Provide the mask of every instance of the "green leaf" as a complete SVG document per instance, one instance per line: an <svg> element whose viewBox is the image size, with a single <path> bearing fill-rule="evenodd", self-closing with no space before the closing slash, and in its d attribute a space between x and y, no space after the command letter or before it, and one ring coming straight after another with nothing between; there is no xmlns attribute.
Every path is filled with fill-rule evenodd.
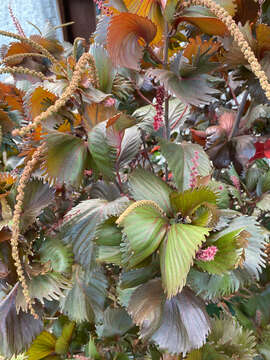
<svg viewBox="0 0 270 360"><path fill-rule="evenodd" d="M75 260L87 268L92 267L95 259L94 248L95 244L93 240L95 235L96 229L98 225L111 216L117 216L125 210L129 203L128 197L121 197L110 201L103 199L92 199L83 201L72 209L66 216L64 224L59 235L65 244L69 244L72 245ZM114 189L112 186L108 185L108 189Z"/></svg>
<svg viewBox="0 0 270 360"><path fill-rule="evenodd" d="M155 81L160 83L170 94L174 96L180 100L184 103L189 104L196 106L199 106L203 104L208 104L216 99L213 95L219 94L217 90L209 86L211 81L217 80L209 75L203 74L199 75L195 74L187 77L182 77L173 71L161 69L151 69L146 72L146 76L148 76L155 79Z"/></svg>
<svg viewBox="0 0 270 360"><path fill-rule="evenodd" d="M228 296L238 291L241 287L246 286L252 283L252 279L248 273L239 269L234 270L222 275L223 276L201 272L194 269L191 269L188 275L187 282L190 287L199 295L207 301L212 301L224 296Z"/></svg>
<svg viewBox="0 0 270 360"><path fill-rule="evenodd" d="M132 320L124 308L111 308L109 307L105 310L102 325L97 325L97 333L99 337L108 338L106 337L121 336L123 335L134 326L132 322Z"/></svg>
<svg viewBox="0 0 270 360"><path fill-rule="evenodd" d="M28 283L30 298L35 299L44 304L45 299L50 301L55 300L59 300L64 294L64 290L70 287L70 280L60 274L61 273L52 272L42 275L42 274L31 278ZM21 286L20 286L17 293L16 304L17 308L22 308L22 310L26 311L27 307L24 295L23 294Z"/></svg>
<svg viewBox="0 0 270 360"><path fill-rule="evenodd" d="M146 282L156 276L159 272L159 262L155 261L154 260L151 264L145 267L129 270L131 271L122 271L120 279L120 287L121 289L132 288L142 284Z"/></svg>
<svg viewBox="0 0 270 360"><path fill-rule="evenodd" d="M62 243L60 239L56 237L52 238L47 238L41 247L40 252L40 260L43 264L49 261L53 270L57 272L62 273L70 272L73 261L73 254L70 248Z"/></svg>
<svg viewBox="0 0 270 360"><path fill-rule="evenodd" d="M106 93L110 93L112 89L112 85L115 74L115 69L114 71L113 65L109 56L108 55L107 51L103 46L96 44L92 44L90 47L89 52L93 57L95 61L95 64L99 81L99 89L104 92Z"/></svg>
<svg viewBox="0 0 270 360"><path fill-rule="evenodd" d="M101 360L101 357L97 350L94 340L91 336L88 344L87 347L87 354L91 359L96 360Z"/></svg>
<svg viewBox="0 0 270 360"><path fill-rule="evenodd" d="M21 226L22 230L26 230L34 222L36 217L40 214L43 209L49 205L54 198L54 190L46 184L39 180L33 180L28 182L26 186L24 194L23 207L23 213L21 219Z"/></svg>
<svg viewBox="0 0 270 360"><path fill-rule="evenodd" d="M243 268L252 276L259 278L259 275L265 266L265 256L263 250L265 246L265 242L267 235L264 231L262 227L260 227L255 218L250 216L241 216L237 217L230 222L229 227L223 230L219 235L224 235L229 232L235 230L243 228L251 235L247 238L248 242L247 248L245 250L245 261L243 264Z"/></svg>
<svg viewBox="0 0 270 360"><path fill-rule="evenodd" d="M252 332L249 330L244 329L237 323L235 319L231 317L217 319L216 318L212 320L212 331L208 339L212 346L216 348L217 352L227 355L229 359L237 358L240 360L253 360L253 358L257 353L255 348L256 344L256 339Z"/></svg>
<svg viewBox="0 0 270 360"><path fill-rule="evenodd" d="M70 322L66 324L65 324L61 335L56 341L55 348L55 352L58 354L66 354L68 351L69 347L75 327L75 322Z"/></svg>
<svg viewBox="0 0 270 360"><path fill-rule="evenodd" d="M97 252L97 257L96 261L99 263L112 263L116 265L121 265L122 261L122 254L120 245L118 246L102 246L102 245L98 247Z"/></svg>
<svg viewBox="0 0 270 360"><path fill-rule="evenodd" d="M86 165L88 155L84 140L78 137L72 135L59 132L53 132L46 136L47 152L44 157L44 164L43 162L44 173L49 180L54 183L67 183L76 186L80 185L83 177L83 173Z"/></svg>
<svg viewBox="0 0 270 360"><path fill-rule="evenodd" d="M171 22L174 18L174 16L178 2L178 0L168 0L166 3L166 5L164 11L164 16L168 22Z"/></svg>
<svg viewBox="0 0 270 360"><path fill-rule="evenodd" d="M106 123L102 122L94 127L88 135L88 146L91 154L100 172L106 180L113 180L115 176L116 149L108 143L108 140L106 136Z"/></svg>
<svg viewBox="0 0 270 360"><path fill-rule="evenodd" d="M256 203L256 205L260 210L265 211L270 211L270 194L265 194L260 201Z"/></svg>
<svg viewBox="0 0 270 360"><path fill-rule="evenodd" d="M244 229L244 228L232 231L218 238L214 243L209 240L209 244L216 246L218 250L213 260L211 261L201 261L197 260L196 265L204 271L206 271L209 273L222 275L224 273L229 270L233 270L242 252L236 251L239 247L237 243L237 239L240 234Z"/></svg>
<svg viewBox="0 0 270 360"><path fill-rule="evenodd" d="M199 175L204 176L210 175L211 167L210 161L207 155L199 145L186 143L182 144L178 144L169 142L164 140L160 140L161 152L167 160L169 169L173 172L174 179L179 191L182 191L190 188L191 175L193 164L191 160L195 157L195 152L199 153L198 154L198 165L197 170Z"/></svg>
<svg viewBox="0 0 270 360"><path fill-rule="evenodd" d="M116 217L112 217L107 220L98 226L96 232L96 244L98 245L97 252L97 261L100 262L112 263L120 265L121 263L121 258L122 258L120 245L122 238L122 234L121 230L115 225Z"/></svg>
<svg viewBox="0 0 270 360"><path fill-rule="evenodd" d="M115 222L117 218L115 217L110 217L110 218L106 220L97 226L96 233L96 241L97 245L108 246L116 246L120 245L122 238L122 233L115 223Z"/></svg>
<svg viewBox="0 0 270 360"><path fill-rule="evenodd" d="M53 354L55 351L56 337L52 334L46 331L43 331L33 342L27 353L28 357L29 360L38 360L43 359L49 355Z"/></svg>
<svg viewBox="0 0 270 360"><path fill-rule="evenodd" d="M162 245L160 250L162 282L168 297L168 299L180 292L185 285L187 276L198 249L206 239L205 238L209 233L209 229L197 226L182 224L172 224Z"/></svg>
<svg viewBox="0 0 270 360"><path fill-rule="evenodd" d="M164 211L167 215L172 214L172 208L171 210L170 200L169 196L172 191L170 187L163 181L158 177L151 173L142 169L138 169L133 172L129 178L129 186L130 192L133 198L138 201L141 200L151 200L156 202Z"/></svg>
<svg viewBox="0 0 270 360"><path fill-rule="evenodd" d="M18 282L9 293L0 303L0 354L6 357L10 357L14 354L16 354L24 350L31 344L33 340L42 330L43 326L43 322L39 319L35 319L31 314L23 312L20 309L17 313L15 300L17 295Z"/></svg>
<svg viewBox="0 0 270 360"><path fill-rule="evenodd" d="M194 212L196 210L201 206L208 203L216 205L216 195L213 191L206 187L201 187L199 188L187 190L181 193L174 192L170 194L171 203L173 208L176 213L180 212L182 216L186 217L187 216L191 216Z"/></svg>
<svg viewBox="0 0 270 360"><path fill-rule="evenodd" d="M157 250L166 233L168 224L166 218L154 207L146 203L135 208L125 216L121 222L121 226L123 227L123 232L127 236L123 238L123 263L127 268L131 268L139 264Z"/></svg>
<svg viewBox="0 0 270 360"><path fill-rule="evenodd" d="M65 292L65 297L61 299L60 304L61 311L71 319L77 322L82 322L86 320L91 322L96 318L98 320L102 313L106 296L107 280L101 271L97 270L85 272L78 264L74 269L73 274L73 287Z"/></svg>

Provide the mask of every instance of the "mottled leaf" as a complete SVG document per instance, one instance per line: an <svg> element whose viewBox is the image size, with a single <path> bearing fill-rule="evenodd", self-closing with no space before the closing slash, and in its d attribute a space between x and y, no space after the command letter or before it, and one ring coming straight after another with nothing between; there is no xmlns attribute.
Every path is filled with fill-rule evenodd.
<svg viewBox="0 0 270 360"><path fill-rule="evenodd" d="M191 160L194 159L197 153L198 159L198 168L197 166L198 175L205 176L209 175L211 170L211 166L210 161L207 155L199 145L186 143L182 144L178 144L169 142L163 140L160 141L161 147L161 151L168 163L169 168L172 172L179 191L185 190L189 188L190 186L191 175L193 164Z"/></svg>
<svg viewBox="0 0 270 360"><path fill-rule="evenodd" d="M76 186L80 186L83 176L83 172L86 166L88 154L87 153L87 148L83 139L72 135L59 132L52 132L47 136L45 140L47 144L47 150L44 156L44 161L42 167L43 167L45 176L53 183L67 183Z"/></svg>

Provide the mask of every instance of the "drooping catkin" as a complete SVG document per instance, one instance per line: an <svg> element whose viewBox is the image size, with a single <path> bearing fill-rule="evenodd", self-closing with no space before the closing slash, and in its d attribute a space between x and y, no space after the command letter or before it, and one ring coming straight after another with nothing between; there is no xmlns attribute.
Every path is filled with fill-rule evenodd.
<svg viewBox="0 0 270 360"><path fill-rule="evenodd" d="M188 0L181 5L184 7L188 7L192 5L198 5L206 7L218 18L226 25L230 33L241 50L245 57L249 63L252 71L256 76L259 80L261 87L265 92L266 96L270 101L270 85L266 75L258 61L254 53L248 43L245 39L243 34L232 17L224 8L219 5L213 0Z"/></svg>
<svg viewBox="0 0 270 360"><path fill-rule="evenodd" d="M36 42L30 39L14 33L6 31L0 30L0 35L10 37L18 40L24 43L26 43L30 45L33 48L37 50L43 54L53 63L57 63L57 59L45 48Z"/></svg>
<svg viewBox="0 0 270 360"><path fill-rule="evenodd" d="M22 213L23 200L24 196L24 191L28 181L34 168L41 156L45 148L45 143L38 147L33 155L31 160L27 162L27 163L21 175L18 186L17 190L16 203L14 209L13 217L12 234L11 240L12 254L20 283L21 283L23 295L24 295L26 303L32 315L36 318L39 318L33 307L32 301L30 297L29 290L24 273L22 265L20 260L19 253L18 245L20 230L20 220Z"/></svg>
<svg viewBox="0 0 270 360"><path fill-rule="evenodd" d="M40 78L41 80L45 80L48 78L42 73L37 71L22 67L12 67L6 66L2 68L0 68L0 74L10 73L13 74L22 74L29 75Z"/></svg>
<svg viewBox="0 0 270 360"><path fill-rule="evenodd" d="M58 111L62 107L63 107L70 98L74 93L78 87L81 80L82 74L84 73L87 63L93 64L94 61L90 53L84 53L80 58L78 62L75 67L73 75L69 85L65 90L59 99L45 111L36 117L32 123L20 129L15 129L12 133L14 137L18 135L23 136L30 132L30 131L34 129L44 120ZM96 77L92 73L92 77L91 81L96 82ZM90 68L92 69L94 65Z"/></svg>
<svg viewBox="0 0 270 360"><path fill-rule="evenodd" d="M18 54L7 56L0 62L0 64L7 64L13 61L19 60L24 58L27 57L32 57L47 58L47 56L43 54L37 53L21 53L19 54Z"/></svg>

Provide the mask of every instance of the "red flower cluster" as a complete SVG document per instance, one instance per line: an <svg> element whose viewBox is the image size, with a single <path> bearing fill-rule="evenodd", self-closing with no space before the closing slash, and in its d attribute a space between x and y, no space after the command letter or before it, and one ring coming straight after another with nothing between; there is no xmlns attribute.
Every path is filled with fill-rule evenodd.
<svg viewBox="0 0 270 360"><path fill-rule="evenodd" d="M161 127L163 126L163 105L165 93L164 87L163 86L159 86L156 93L156 98L157 102L155 106L156 112L156 116L155 114L153 126L155 131L156 131Z"/></svg>
<svg viewBox="0 0 270 360"><path fill-rule="evenodd" d="M256 153L255 154L249 161L253 161L257 159L264 158L270 158L270 139L267 140L267 141L263 143L259 142L254 143L254 145L256 149Z"/></svg>
<svg viewBox="0 0 270 360"><path fill-rule="evenodd" d="M218 250L216 246L210 246L203 250L202 249L197 252L196 255L196 259L205 262L214 260L214 258Z"/></svg>

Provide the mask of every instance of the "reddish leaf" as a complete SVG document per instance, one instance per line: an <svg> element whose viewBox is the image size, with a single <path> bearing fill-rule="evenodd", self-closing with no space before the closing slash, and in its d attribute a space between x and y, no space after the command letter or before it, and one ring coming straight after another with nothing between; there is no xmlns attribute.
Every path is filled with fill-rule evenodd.
<svg viewBox="0 0 270 360"><path fill-rule="evenodd" d="M190 60L188 61L192 64L192 57L197 56L198 56L204 53L208 50L208 55L214 54L219 48L221 44L214 40L213 38L209 40L204 40L204 42L200 36L196 36L195 40L194 38L193 38L189 40L189 43L185 49L183 53L183 56Z"/></svg>
<svg viewBox="0 0 270 360"><path fill-rule="evenodd" d="M4 57L5 58L9 56L26 53L36 52L33 50L31 46L25 43L19 42L12 42L9 46L9 47ZM8 65L17 65L21 63L23 59L23 57L20 57L19 59L8 61Z"/></svg>
<svg viewBox="0 0 270 360"><path fill-rule="evenodd" d="M45 38L42 37L38 35L32 35L31 34L30 39L34 41L45 48L51 53L55 55L58 55L62 53L64 49L63 48L61 44L56 40Z"/></svg>
<svg viewBox="0 0 270 360"><path fill-rule="evenodd" d="M23 96L23 92L15 87L14 85L9 84L5 84L0 82L0 102L7 103L5 104L11 108L11 110L17 110L23 113L23 102L22 98Z"/></svg>
<svg viewBox="0 0 270 360"><path fill-rule="evenodd" d="M124 2L129 12L136 14L140 16L148 18L157 26L157 30L153 41L157 45L162 39L163 34L164 30L164 19L162 14L161 7L165 8L167 0L146 0L140 1L128 0L124 0Z"/></svg>
<svg viewBox="0 0 270 360"><path fill-rule="evenodd" d="M50 92L44 89L40 86L39 86L31 93L26 96L26 100L28 104L30 111L31 116L34 118L49 107L49 106L57 100L57 96Z"/></svg>
<svg viewBox="0 0 270 360"><path fill-rule="evenodd" d="M198 144L202 146L205 146L206 142L206 136L207 136L205 131L199 131L194 129L190 129L192 138L193 141Z"/></svg>
<svg viewBox="0 0 270 360"><path fill-rule="evenodd" d="M151 20L142 17L135 14L125 13L121 13L121 14L113 16L109 25L107 40L108 51L111 58L115 65L121 66L137 70L140 68L139 63L142 58L143 52L142 39L145 44L149 44L154 38L156 33L156 27Z"/></svg>
<svg viewBox="0 0 270 360"><path fill-rule="evenodd" d="M259 2L256 2L256 0L235 0L236 6L237 4L237 10L234 19L236 23L241 22L243 26L244 25L245 25L247 21L254 22L255 22L258 16L259 6Z"/></svg>

